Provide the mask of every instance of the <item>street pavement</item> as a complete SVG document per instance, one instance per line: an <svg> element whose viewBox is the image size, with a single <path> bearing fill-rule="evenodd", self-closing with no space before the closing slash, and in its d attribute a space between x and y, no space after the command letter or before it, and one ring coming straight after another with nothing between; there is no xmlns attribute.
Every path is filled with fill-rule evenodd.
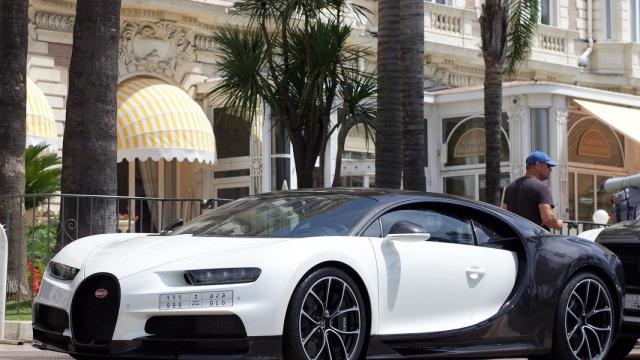
<svg viewBox="0 0 640 360"><path fill-rule="evenodd" d="M73 360L70 356L54 352L38 350L31 347L31 344L24 344L20 345L0 345L0 359L3 360L7 359L16 360ZM640 347L637 347L627 359L640 359ZM524 359L514 359L517 360L526 360ZM494 360L500 360L499 358Z"/></svg>

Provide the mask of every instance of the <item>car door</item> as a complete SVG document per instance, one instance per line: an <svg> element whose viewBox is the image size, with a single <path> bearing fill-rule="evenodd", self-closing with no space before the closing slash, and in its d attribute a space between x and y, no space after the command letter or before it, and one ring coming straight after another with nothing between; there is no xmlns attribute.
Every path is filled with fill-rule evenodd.
<svg viewBox="0 0 640 360"><path fill-rule="evenodd" d="M379 279L379 334L409 334L435 332L462 328L473 324L474 301L482 292L483 280L487 266L487 249L476 245L470 220L462 217L427 209L419 205L411 206L390 211L381 216L378 223L369 227L362 235L369 236L376 255ZM383 240L391 226L398 221L408 221L420 225L430 236L430 240L418 242L388 241Z"/></svg>

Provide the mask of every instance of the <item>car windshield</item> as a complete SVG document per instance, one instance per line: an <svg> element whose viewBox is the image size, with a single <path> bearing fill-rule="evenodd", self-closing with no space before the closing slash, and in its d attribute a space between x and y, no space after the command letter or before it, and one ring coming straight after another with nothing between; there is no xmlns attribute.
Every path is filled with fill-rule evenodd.
<svg viewBox="0 0 640 360"><path fill-rule="evenodd" d="M370 198L347 194L331 194L316 193L301 195L285 195L274 197L263 197L255 196L240 199L215 209L196 218L172 232L171 235L188 234L199 236L254 237L302 237L325 236L341 236L349 234L352 229L366 213L376 205L377 201Z"/></svg>

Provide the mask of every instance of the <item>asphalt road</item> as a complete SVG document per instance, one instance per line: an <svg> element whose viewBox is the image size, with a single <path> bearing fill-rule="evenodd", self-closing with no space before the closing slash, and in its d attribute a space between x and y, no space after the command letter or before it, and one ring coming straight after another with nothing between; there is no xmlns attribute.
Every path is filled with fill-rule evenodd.
<svg viewBox="0 0 640 360"><path fill-rule="evenodd" d="M26 344L22 345L0 345L0 359L23 360L74 360L69 356L58 353L33 349L30 344ZM637 347L627 359L640 359L640 347ZM198 358L189 358L195 360ZM499 358L494 360L500 360ZM518 359L522 360L526 359Z"/></svg>

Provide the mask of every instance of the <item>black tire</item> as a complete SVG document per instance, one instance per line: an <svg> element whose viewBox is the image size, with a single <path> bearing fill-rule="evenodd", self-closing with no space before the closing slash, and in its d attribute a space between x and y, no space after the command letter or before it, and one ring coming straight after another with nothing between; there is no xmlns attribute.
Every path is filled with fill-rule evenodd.
<svg viewBox="0 0 640 360"><path fill-rule="evenodd" d="M637 338L633 337L619 337L613 344L610 349L605 359L608 360L620 360L625 358L633 349L637 342Z"/></svg>
<svg viewBox="0 0 640 360"><path fill-rule="evenodd" d="M283 334L283 354L285 360L304 360L316 358L320 360L328 360L330 357L327 351L331 351L331 358L335 360L352 360L364 358L364 349L368 334L368 315L363 297L355 281L343 271L335 268L323 268L314 271L301 280L293 294L288 307Z"/></svg>
<svg viewBox="0 0 640 360"><path fill-rule="evenodd" d="M607 353L612 345L616 317L610 292L606 285L597 275L590 273L581 273L570 279L562 292L556 314L556 323L553 342L553 351L550 357L559 360L604 360Z"/></svg>

